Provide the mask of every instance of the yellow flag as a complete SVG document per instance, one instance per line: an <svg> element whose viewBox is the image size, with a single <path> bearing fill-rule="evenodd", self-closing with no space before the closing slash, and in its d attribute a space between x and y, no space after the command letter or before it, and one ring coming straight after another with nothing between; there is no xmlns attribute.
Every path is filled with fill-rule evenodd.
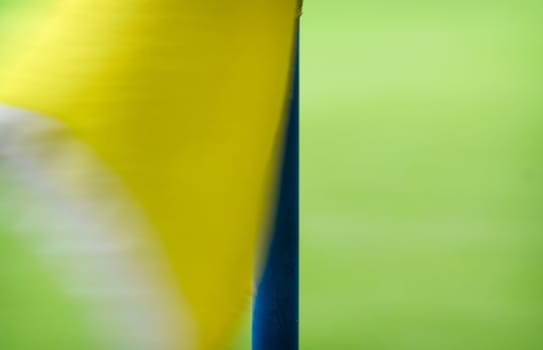
<svg viewBox="0 0 543 350"><path fill-rule="evenodd" d="M56 249L51 258L59 274L73 276L64 278L67 287L94 291L90 293L75 293L80 300L92 304L92 323L106 325L112 334L106 337L126 346L147 344L155 349L217 349L225 344L252 295L255 267L271 205L283 133L285 104L288 99L298 5L297 0L61 0L55 5L49 17L10 67L0 85L0 128L5 157L1 159L16 170L19 179L31 184L52 219L71 233L43 239L55 248L70 240L70 249ZM74 247L98 246L93 252ZM104 288L115 284L115 291Z"/></svg>

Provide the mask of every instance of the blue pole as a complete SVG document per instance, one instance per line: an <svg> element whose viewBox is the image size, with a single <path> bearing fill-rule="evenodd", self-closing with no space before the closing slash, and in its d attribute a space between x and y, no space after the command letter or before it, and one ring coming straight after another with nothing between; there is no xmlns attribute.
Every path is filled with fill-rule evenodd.
<svg viewBox="0 0 543 350"><path fill-rule="evenodd" d="M252 350L297 350L299 341L298 330L299 306L299 162L299 59L297 54L294 73L287 133L281 176L278 204L272 238L267 260L258 289L253 314L253 329Z"/></svg>

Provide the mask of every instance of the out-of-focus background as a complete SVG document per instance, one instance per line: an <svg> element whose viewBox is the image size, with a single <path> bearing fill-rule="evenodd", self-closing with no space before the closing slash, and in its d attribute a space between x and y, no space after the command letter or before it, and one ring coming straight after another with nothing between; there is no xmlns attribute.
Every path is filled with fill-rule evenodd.
<svg viewBox="0 0 543 350"><path fill-rule="evenodd" d="M342 349L401 350L503 350L543 348L543 96L543 2L527 0L413 1L307 0L302 21L302 188L301 349L306 350Z"/></svg>

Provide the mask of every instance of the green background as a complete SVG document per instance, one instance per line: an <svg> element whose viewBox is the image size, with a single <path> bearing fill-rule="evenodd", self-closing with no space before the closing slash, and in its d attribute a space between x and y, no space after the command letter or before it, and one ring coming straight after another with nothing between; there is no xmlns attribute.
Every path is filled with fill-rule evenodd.
<svg viewBox="0 0 543 350"><path fill-rule="evenodd" d="M343 349L394 350L543 350L543 113L543 4L539 1L496 1L306 0L302 24L302 67L301 198L302 202L301 297L301 348L305 350Z"/></svg>
<svg viewBox="0 0 543 350"><path fill-rule="evenodd" d="M301 291L301 348L305 350L345 349L392 350L543 350L543 138L543 2L522 0L433 0L306 0L302 24L301 59L302 72L301 191L302 208ZM58 320L34 325L44 334L74 324L73 306L54 301L47 310L36 296L21 294L4 286L43 285L43 299L56 293L46 281L37 281L35 267L15 241L0 233L0 258L5 267L11 261L25 261L23 276L3 267L0 291L6 299L0 306L0 319L20 317L9 313L9 301L16 297L40 315L34 320ZM0 49L17 38L8 34L7 12L23 0L0 0ZM0 322L0 348L9 350L10 341L24 341ZM249 335L247 327L234 349L248 349ZM0 62L8 57L9 49L0 51Z"/></svg>

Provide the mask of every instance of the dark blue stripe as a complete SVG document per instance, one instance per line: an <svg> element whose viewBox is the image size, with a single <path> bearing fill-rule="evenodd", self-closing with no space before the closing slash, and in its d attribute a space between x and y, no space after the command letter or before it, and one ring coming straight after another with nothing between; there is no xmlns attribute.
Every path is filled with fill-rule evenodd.
<svg viewBox="0 0 543 350"><path fill-rule="evenodd" d="M298 331L299 315L299 172L299 59L297 54L295 66L285 151L283 161L278 205L272 239L267 262L259 285L253 313L253 337L252 341L254 350L297 350L299 341Z"/></svg>

